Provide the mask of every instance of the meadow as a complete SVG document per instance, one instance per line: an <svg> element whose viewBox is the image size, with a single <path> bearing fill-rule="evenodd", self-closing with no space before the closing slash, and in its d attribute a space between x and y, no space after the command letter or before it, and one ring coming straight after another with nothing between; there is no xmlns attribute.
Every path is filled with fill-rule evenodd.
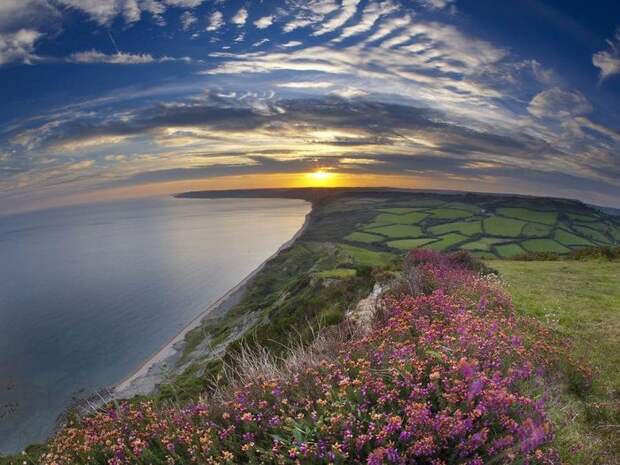
<svg viewBox="0 0 620 465"><path fill-rule="evenodd" d="M591 388L584 392L577 385L572 388L555 384L559 397L549 407L549 414L556 431L555 444L565 462L572 464L618 463L620 457L620 262L594 259L583 261L572 260L552 261L490 261L489 265L499 271L513 299L515 307L520 314L535 317L558 333L572 341L571 352L578 358L593 366L594 374Z"/></svg>

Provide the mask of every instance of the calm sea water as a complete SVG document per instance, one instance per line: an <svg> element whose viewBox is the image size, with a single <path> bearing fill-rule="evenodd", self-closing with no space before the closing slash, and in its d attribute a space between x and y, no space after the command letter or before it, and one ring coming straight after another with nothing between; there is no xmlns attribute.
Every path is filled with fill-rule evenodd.
<svg viewBox="0 0 620 465"><path fill-rule="evenodd" d="M56 418L75 396L83 397L98 389L116 383L137 368L195 317L271 255L300 228L311 206L303 201L273 199L215 200L166 198L63 208L0 218L0 412L0 453L16 452L31 442L44 440L53 428Z"/></svg>

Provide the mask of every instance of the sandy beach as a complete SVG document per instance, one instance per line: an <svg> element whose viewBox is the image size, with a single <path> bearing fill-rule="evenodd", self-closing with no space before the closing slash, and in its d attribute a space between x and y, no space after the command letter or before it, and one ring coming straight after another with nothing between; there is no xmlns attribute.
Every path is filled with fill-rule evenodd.
<svg viewBox="0 0 620 465"><path fill-rule="evenodd" d="M275 257L282 251L290 247L303 233L307 227L312 213L312 209L306 216L302 226L291 239L286 242L274 253L229 291L207 307L202 313L184 327L182 331L173 338L156 353L142 364L138 369L113 386L109 391L113 398L118 399L130 398L136 395L145 395L151 393L156 387L175 366L182 354L185 338L188 332L201 325L205 318L222 315L236 305L242 298L248 285L252 280L264 267L266 263Z"/></svg>

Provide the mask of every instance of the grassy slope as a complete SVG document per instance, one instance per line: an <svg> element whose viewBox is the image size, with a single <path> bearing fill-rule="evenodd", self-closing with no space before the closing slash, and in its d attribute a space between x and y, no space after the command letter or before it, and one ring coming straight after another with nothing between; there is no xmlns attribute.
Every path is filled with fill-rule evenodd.
<svg viewBox="0 0 620 465"><path fill-rule="evenodd" d="M620 457L620 262L584 261L550 261L532 262L510 261L491 261L491 265L500 272L507 283L517 308L524 313L534 316L572 338L576 354L590 361L596 371L593 389L585 397L564 393L562 402L553 409L552 414L559 428L557 440L564 459L573 464L619 463Z"/></svg>

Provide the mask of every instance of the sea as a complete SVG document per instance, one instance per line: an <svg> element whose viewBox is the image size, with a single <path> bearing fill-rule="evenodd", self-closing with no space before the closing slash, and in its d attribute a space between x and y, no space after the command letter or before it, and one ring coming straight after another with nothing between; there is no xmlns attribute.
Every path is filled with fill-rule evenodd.
<svg viewBox="0 0 620 465"><path fill-rule="evenodd" d="M29 444L43 441L53 432L58 416L73 402L119 382L133 372L214 302L271 256L301 228L311 207L306 201L285 199L179 199L170 197L65 207L0 217L0 454L17 453Z"/></svg>

